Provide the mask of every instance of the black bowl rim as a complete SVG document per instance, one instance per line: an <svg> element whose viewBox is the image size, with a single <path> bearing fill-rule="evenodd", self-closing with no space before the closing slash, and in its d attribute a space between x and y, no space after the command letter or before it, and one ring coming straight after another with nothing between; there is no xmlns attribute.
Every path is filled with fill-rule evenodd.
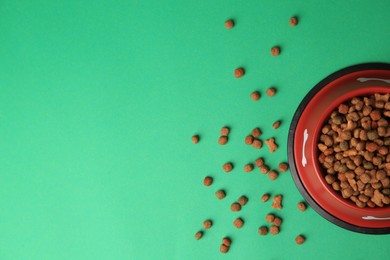
<svg viewBox="0 0 390 260"><path fill-rule="evenodd" d="M298 121L306 106L315 95L324 87L334 80L347 74L359 71L368 70L390 70L390 64L378 62L371 63L364 63L350 66L337 71L329 75L312 88L300 103L294 115L289 129L288 140L288 158L291 174L296 186L301 194L313 209L323 217L338 226L351 231L367 234L390 234L390 227L386 228L370 228L357 226L344 221L329 213L324 209L312 198L303 185L300 178L295 163L294 152L294 136Z"/></svg>

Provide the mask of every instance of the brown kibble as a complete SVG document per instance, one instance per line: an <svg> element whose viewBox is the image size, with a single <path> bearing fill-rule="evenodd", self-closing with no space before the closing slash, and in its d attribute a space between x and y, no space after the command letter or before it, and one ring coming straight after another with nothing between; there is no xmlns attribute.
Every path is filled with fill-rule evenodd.
<svg viewBox="0 0 390 260"><path fill-rule="evenodd" d="M260 172L263 174L267 174L269 171L269 167L266 165L264 165L260 167Z"/></svg>
<svg viewBox="0 0 390 260"><path fill-rule="evenodd" d="M277 120L279 121L274 122L272 126L274 129L278 129L281 123L281 121Z"/></svg>
<svg viewBox="0 0 390 260"><path fill-rule="evenodd" d="M262 147L262 141L258 139L254 139L252 144L253 148L257 149L261 149Z"/></svg>
<svg viewBox="0 0 390 260"><path fill-rule="evenodd" d="M237 228L241 228L244 224L244 222L242 218L238 218L234 220L233 225Z"/></svg>
<svg viewBox="0 0 390 260"><path fill-rule="evenodd" d="M227 245L225 246L230 247L231 243L232 242L230 238L226 237L225 236L222 240L222 244Z"/></svg>
<svg viewBox="0 0 390 260"><path fill-rule="evenodd" d="M204 179L204 186L208 186L207 187L212 185L213 182L213 178L209 176L206 176Z"/></svg>
<svg viewBox="0 0 390 260"><path fill-rule="evenodd" d="M296 244L300 245L304 243L305 241L305 237L301 235L298 235L295 239Z"/></svg>
<svg viewBox="0 0 390 260"><path fill-rule="evenodd" d="M234 20L230 19L226 21L225 20L225 24L224 22L226 28L229 29L233 28L234 26Z"/></svg>
<svg viewBox="0 0 390 260"><path fill-rule="evenodd" d="M220 247L220 252L224 254L228 252L230 247L224 244L221 244Z"/></svg>
<svg viewBox="0 0 390 260"><path fill-rule="evenodd" d="M259 227L258 231L261 236L264 236L268 234L268 228L265 226L261 226L263 227Z"/></svg>
<svg viewBox="0 0 390 260"><path fill-rule="evenodd" d="M378 110L373 110L372 112L371 110L370 116L372 120L377 121L381 118L380 111Z"/></svg>
<svg viewBox="0 0 390 260"><path fill-rule="evenodd" d="M348 112L349 107L348 106L344 104L340 104L338 108L338 112L341 114L347 114Z"/></svg>
<svg viewBox="0 0 390 260"><path fill-rule="evenodd" d="M273 97L276 93L276 89L272 87L270 89L269 87L266 91L266 93L269 97Z"/></svg>
<svg viewBox="0 0 390 260"><path fill-rule="evenodd" d="M299 202L297 205L298 209L303 212L303 211L307 210L305 209L307 208L305 203L303 202Z"/></svg>
<svg viewBox="0 0 390 260"><path fill-rule="evenodd" d="M274 221L275 217L275 215L271 214L267 214L266 216L266 220L268 223L272 223Z"/></svg>
<svg viewBox="0 0 390 260"><path fill-rule="evenodd" d="M268 174L268 176L270 180L273 180L277 179L278 175L278 174L275 170L271 170Z"/></svg>
<svg viewBox="0 0 390 260"><path fill-rule="evenodd" d="M228 136L230 132L230 129L228 127L224 127L220 130L220 134L223 136Z"/></svg>
<svg viewBox="0 0 390 260"><path fill-rule="evenodd" d="M198 231L195 235L195 239L198 240L202 238L203 234L203 232L202 231Z"/></svg>
<svg viewBox="0 0 390 260"><path fill-rule="evenodd" d="M217 198L220 199L220 200L225 198L226 196L226 194L224 190L219 190L215 193Z"/></svg>
<svg viewBox="0 0 390 260"><path fill-rule="evenodd" d="M275 139L273 138L271 138L265 141L271 153L272 153L277 150L278 146L275 142Z"/></svg>
<svg viewBox="0 0 390 260"><path fill-rule="evenodd" d="M280 48L281 47L275 46L271 48L271 55L274 56L279 56L281 51Z"/></svg>
<svg viewBox="0 0 390 260"><path fill-rule="evenodd" d="M232 203L231 206L231 211L236 212L240 211L241 209L241 205L238 203Z"/></svg>
<svg viewBox="0 0 390 260"><path fill-rule="evenodd" d="M226 136L220 136L218 140L218 143L221 145L225 145L228 141L228 137Z"/></svg>
<svg viewBox="0 0 390 260"><path fill-rule="evenodd" d="M269 200L270 196L269 194L263 194L262 198L261 196L261 201L263 202L267 202Z"/></svg>
<svg viewBox="0 0 390 260"><path fill-rule="evenodd" d="M250 98L254 101L258 101L259 100L261 96L259 92L257 91L255 91L250 94Z"/></svg>
<svg viewBox="0 0 390 260"><path fill-rule="evenodd" d="M278 169L279 172L283 172L283 173L287 171L289 167L287 163L282 162L282 163L279 164Z"/></svg>
<svg viewBox="0 0 390 260"><path fill-rule="evenodd" d="M252 136L256 138L260 137L262 134L262 130L261 132L260 128L256 127L258 128L254 128L252 131Z"/></svg>
<svg viewBox="0 0 390 260"><path fill-rule="evenodd" d="M192 141L195 145L196 144L198 143L200 138L199 137L198 135L194 135L193 137L192 135Z"/></svg>
<svg viewBox="0 0 390 260"><path fill-rule="evenodd" d="M251 172L254 168L253 164L246 164L244 167L244 172Z"/></svg>
<svg viewBox="0 0 390 260"><path fill-rule="evenodd" d="M376 143L372 142L367 142L366 145L366 150L370 152L375 152L377 150L378 146Z"/></svg>
<svg viewBox="0 0 390 260"><path fill-rule="evenodd" d="M204 229L208 229L212 227L212 221L210 220L205 220L203 223L203 225Z"/></svg>
<svg viewBox="0 0 390 260"><path fill-rule="evenodd" d="M245 206L248 201L248 198L244 195L242 195L238 200L238 202L241 206Z"/></svg>
<svg viewBox="0 0 390 260"><path fill-rule="evenodd" d="M232 171L233 167L233 164L229 162L227 163L225 163L222 168L223 168L223 171L228 172Z"/></svg>
<svg viewBox="0 0 390 260"><path fill-rule="evenodd" d="M276 195L278 196L274 196L273 201L272 208L276 208L280 210L282 209L282 195Z"/></svg>
<svg viewBox="0 0 390 260"><path fill-rule="evenodd" d="M260 167L264 165L264 161L263 158L259 158L255 160L255 163L256 167L260 168Z"/></svg>
<svg viewBox="0 0 390 260"><path fill-rule="evenodd" d="M234 76L237 78L243 77L245 74L245 70L242 68L238 68L234 70Z"/></svg>
<svg viewBox="0 0 390 260"><path fill-rule="evenodd" d="M282 223L282 219L278 217L275 217L274 221L273 219L273 224L276 226L280 227Z"/></svg>
<svg viewBox="0 0 390 260"><path fill-rule="evenodd" d="M277 235L280 231L279 232L279 227L274 225L270 227L270 233L273 235Z"/></svg>
<svg viewBox="0 0 390 260"><path fill-rule="evenodd" d="M297 17L291 17L290 20L290 26L294 27L298 24L298 20Z"/></svg>
<svg viewBox="0 0 390 260"><path fill-rule="evenodd" d="M248 145L249 145L253 144L254 138L252 135L247 135L249 136L246 136L245 140L245 144Z"/></svg>

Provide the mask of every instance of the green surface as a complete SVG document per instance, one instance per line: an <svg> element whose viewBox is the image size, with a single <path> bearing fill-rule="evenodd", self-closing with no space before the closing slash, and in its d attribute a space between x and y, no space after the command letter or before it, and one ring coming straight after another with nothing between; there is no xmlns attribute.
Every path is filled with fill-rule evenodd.
<svg viewBox="0 0 390 260"><path fill-rule="evenodd" d="M371 61L390 62L389 1L270 1L167 1L105 0L97 1L3 0L0 6L0 259L316 259L385 259L389 254L390 235L375 236L359 234L341 229L322 218L310 208L303 214L296 209L296 203L302 200L288 172L274 182L259 173L242 173L243 165L262 155L272 167L287 159L287 133L292 116L300 101L311 87L330 73L349 65ZM243 144L243 139L255 125L263 129L263 140L274 135L281 148L271 156L266 149L256 151ZM275 212L283 218L281 233L277 236L260 237L256 229L265 223L265 214ZM264 192L284 195L284 209L279 212L258 200ZM249 196L249 202L239 214L230 212L230 204L243 194ZM202 228L202 221L210 217L215 223L199 242L194 239L194 233ZM230 142L225 146L217 146L220 127L231 126ZM225 234L234 240L228 255L219 254L219 246ZM222 173L221 166L227 160L236 164L235 170L228 174ZM237 80L233 76L233 69L242 65L247 72L245 77ZM232 222L239 215L247 222L241 230L234 229ZM219 187L227 190L227 198L221 202L213 194ZM282 46L282 56L270 57L269 49L274 45ZM266 88L275 85L279 92L272 100L265 95ZM249 93L258 89L263 95L257 104L249 99ZM213 186L206 188L201 183L207 174L216 178ZM308 238L301 247L294 244L294 237L301 233ZM222 24L229 18L236 19L236 27L229 31ZM293 14L299 16L299 26L291 28L288 21ZM196 133L201 134L201 142L196 146L191 143L191 136ZM270 125L279 118L283 124L276 132Z"/></svg>

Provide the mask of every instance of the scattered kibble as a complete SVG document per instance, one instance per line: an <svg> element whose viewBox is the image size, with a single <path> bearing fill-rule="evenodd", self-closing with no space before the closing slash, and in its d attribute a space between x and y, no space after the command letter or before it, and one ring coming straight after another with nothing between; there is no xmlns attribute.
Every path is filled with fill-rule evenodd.
<svg viewBox="0 0 390 260"><path fill-rule="evenodd" d="M230 132L230 129L228 127L224 127L220 130L220 134L223 136L228 136Z"/></svg>
<svg viewBox="0 0 390 260"><path fill-rule="evenodd" d="M266 216L266 220L268 223L272 223L274 221L275 217L275 215L271 214L267 214Z"/></svg>
<svg viewBox="0 0 390 260"><path fill-rule="evenodd" d="M262 141L258 139L254 139L252 144L253 148L257 149L261 149L262 147Z"/></svg>
<svg viewBox="0 0 390 260"><path fill-rule="evenodd" d="M195 239L198 240L202 238L203 234L203 232L202 231L198 231L195 235Z"/></svg>
<svg viewBox="0 0 390 260"><path fill-rule="evenodd" d="M305 237L301 235L298 235L295 239L296 244L300 245L304 243L305 241Z"/></svg>
<svg viewBox="0 0 390 260"><path fill-rule="evenodd" d="M298 20L297 17L291 17L290 20L290 26L294 27L295 26L298 24Z"/></svg>
<svg viewBox="0 0 390 260"><path fill-rule="evenodd" d="M274 221L273 219L273 224L276 226L280 227L282 223L282 219L279 217L275 217Z"/></svg>
<svg viewBox="0 0 390 260"><path fill-rule="evenodd" d="M282 209L282 195L276 195L278 196L274 196L273 201L272 208L276 208L280 210Z"/></svg>
<svg viewBox="0 0 390 260"><path fill-rule="evenodd" d="M231 211L236 212L240 211L241 209L241 205L238 203L232 203L231 206Z"/></svg>
<svg viewBox="0 0 390 260"><path fill-rule="evenodd" d="M234 220L233 224L236 228L240 229L244 224L244 220L242 218L238 218Z"/></svg>
<svg viewBox="0 0 390 260"><path fill-rule="evenodd" d="M305 211L306 209L307 208L305 203L303 202L299 202L297 205L298 209L301 211Z"/></svg>
<svg viewBox="0 0 390 260"><path fill-rule="evenodd" d="M244 166L244 172L249 172L253 171L254 167L253 164L249 164L251 163L247 164Z"/></svg>
<svg viewBox="0 0 390 260"><path fill-rule="evenodd" d="M259 100L261 96L259 92L257 91L255 91L250 94L250 98L254 101L258 101Z"/></svg>
<svg viewBox="0 0 390 260"><path fill-rule="evenodd" d="M261 201L263 202L267 202L269 200L270 196L269 194L264 194L263 196L262 194Z"/></svg>
<svg viewBox="0 0 390 260"><path fill-rule="evenodd" d="M218 140L218 143L221 145L225 145L228 141L228 137L226 136L220 136Z"/></svg>
<svg viewBox="0 0 390 260"><path fill-rule="evenodd" d="M228 172L232 171L233 167L233 164L229 162L228 162L224 164L222 168L223 168L223 171Z"/></svg>
<svg viewBox="0 0 390 260"><path fill-rule="evenodd" d="M230 247L224 244L221 244L220 247L220 252L225 254L226 253L228 252Z"/></svg>
<svg viewBox="0 0 390 260"><path fill-rule="evenodd" d="M268 234L268 228L266 226L263 226L259 227L258 231L261 236L264 236Z"/></svg>
<svg viewBox="0 0 390 260"><path fill-rule="evenodd" d="M212 221L210 220L205 220L203 223L203 225L204 229L208 229L212 227Z"/></svg>
<svg viewBox="0 0 390 260"><path fill-rule="evenodd" d="M266 93L269 97L273 97L276 93L276 89L272 87L270 89L269 87L266 91Z"/></svg>
<svg viewBox="0 0 390 260"><path fill-rule="evenodd" d="M229 29L233 28L234 26L234 20L230 19L226 21L225 20L225 24L224 22L226 28Z"/></svg>
<svg viewBox="0 0 390 260"><path fill-rule="evenodd" d="M281 51L280 48L281 47L275 46L271 48L271 55L274 56L279 56Z"/></svg>
<svg viewBox="0 0 390 260"><path fill-rule="evenodd" d="M263 174L267 174L269 171L270 170L268 166L266 165L262 165L260 168L260 172Z"/></svg>
<svg viewBox="0 0 390 260"><path fill-rule="evenodd" d="M265 141L271 153L275 152L278 148L278 146L275 142L275 139L273 138L271 138Z"/></svg>
<svg viewBox="0 0 390 260"><path fill-rule="evenodd" d="M204 179L203 184L204 182L204 186L208 186L207 187L212 185L213 181L213 178L209 176L206 176Z"/></svg>
<svg viewBox="0 0 390 260"><path fill-rule="evenodd" d="M246 71L242 68L238 68L234 70L234 75L236 78L240 78L240 77L244 76L245 72Z"/></svg>
<svg viewBox="0 0 390 260"><path fill-rule="evenodd" d="M220 200L225 198L226 196L226 194L224 190L219 190L215 193L217 198L220 199Z"/></svg>
<svg viewBox="0 0 390 260"><path fill-rule="evenodd" d="M238 202L241 206L245 206L248 201L248 198L244 195L242 195L238 200Z"/></svg>
<svg viewBox="0 0 390 260"><path fill-rule="evenodd" d="M269 170L268 176L270 180L274 180L277 179L278 175L278 172L274 171L276 170L271 170L270 172Z"/></svg>
<svg viewBox="0 0 390 260"><path fill-rule="evenodd" d="M256 127L258 128L254 128L252 131L252 136L255 138L257 138L261 136L262 134L262 130L261 132L260 128Z"/></svg>
<svg viewBox="0 0 390 260"><path fill-rule="evenodd" d="M248 145L252 145L254 140L254 137L251 135L247 135L249 136L246 136L245 140L245 144Z"/></svg>
<svg viewBox="0 0 390 260"><path fill-rule="evenodd" d="M282 162L282 163L279 164L278 169L279 172L283 172L283 173L287 171L289 167L287 163Z"/></svg>
<svg viewBox="0 0 390 260"><path fill-rule="evenodd" d="M194 135L193 137L192 135L192 141L195 145L196 144L198 143L200 138L199 137L198 135Z"/></svg>
<svg viewBox="0 0 390 260"><path fill-rule="evenodd" d="M259 158L255 160L255 163L256 167L260 168L260 167L264 165L264 159L263 158Z"/></svg>
<svg viewBox="0 0 390 260"><path fill-rule="evenodd" d="M273 225L273 226L270 227L270 232L272 235L276 235L279 234L280 231L278 226Z"/></svg>
<svg viewBox="0 0 390 260"><path fill-rule="evenodd" d="M277 121L275 122L274 122L272 126L274 129L278 129L281 123L281 121Z"/></svg>

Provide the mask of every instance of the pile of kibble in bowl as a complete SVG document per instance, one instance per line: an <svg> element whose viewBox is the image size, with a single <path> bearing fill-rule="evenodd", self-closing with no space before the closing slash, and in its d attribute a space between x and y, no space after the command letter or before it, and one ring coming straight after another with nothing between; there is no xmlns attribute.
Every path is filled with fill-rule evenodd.
<svg viewBox="0 0 390 260"><path fill-rule="evenodd" d="M389 152L390 140L390 128L389 124L390 110L389 93L385 94L376 93L368 96L355 97L341 104L332 113L322 128L318 142L318 148L320 152L318 159L324 170L324 176L327 183L345 199L351 201L361 208L368 207L373 208L386 206L390 204L390 156Z"/></svg>

